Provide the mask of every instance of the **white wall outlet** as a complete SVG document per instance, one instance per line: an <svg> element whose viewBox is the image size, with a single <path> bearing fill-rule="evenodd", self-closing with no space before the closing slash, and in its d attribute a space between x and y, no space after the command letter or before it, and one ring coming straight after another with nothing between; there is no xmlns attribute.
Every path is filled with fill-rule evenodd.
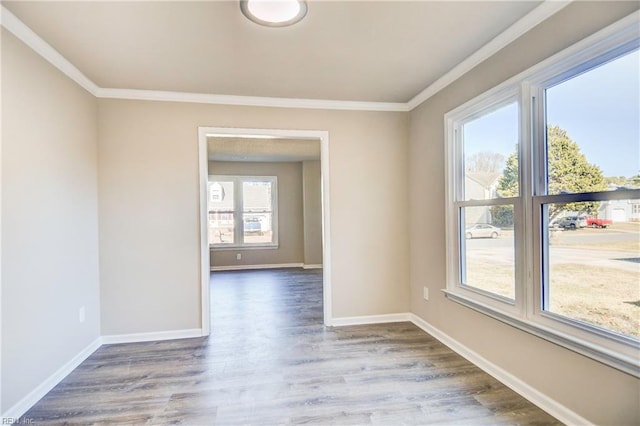
<svg viewBox="0 0 640 426"><path fill-rule="evenodd" d="M243 259L242 258L242 254L241 253L237 253L236 255L236 259L239 260Z"/></svg>
<svg viewBox="0 0 640 426"><path fill-rule="evenodd" d="M429 299L429 289L427 287L423 287L423 297L425 301L428 301Z"/></svg>
<svg viewBox="0 0 640 426"><path fill-rule="evenodd" d="M79 320L80 323L84 323L86 318L86 310L84 306L83 306L79 308L78 316Z"/></svg>

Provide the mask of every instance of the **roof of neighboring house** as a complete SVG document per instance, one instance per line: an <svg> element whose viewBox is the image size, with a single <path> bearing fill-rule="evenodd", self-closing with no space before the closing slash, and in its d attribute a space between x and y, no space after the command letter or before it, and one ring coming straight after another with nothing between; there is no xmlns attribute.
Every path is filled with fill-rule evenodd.
<svg viewBox="0 0 640 426"><path fill-rule="evenodd" d="M495 172L466 172L466 177L474 181L479 184L485 188L491 188L500 178L502 176L501 173Z"/></svg>

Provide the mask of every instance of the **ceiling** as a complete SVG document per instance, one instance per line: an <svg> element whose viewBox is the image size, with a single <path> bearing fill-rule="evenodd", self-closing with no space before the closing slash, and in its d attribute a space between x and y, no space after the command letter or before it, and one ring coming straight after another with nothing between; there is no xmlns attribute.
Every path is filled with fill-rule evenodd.
<svg viewBox="0 0 640 426"><path fill-rule="evenodd" d="M312 139L261 138L249 137L208 137L207 142L208 160L213 161L271 162L297 162L309 160L320 160L320 141Z"/></svg>
<svg viewBox="0 0 640 426"><path fill-rule="evenodd" d="M307 17L297 25L284 28L266 28L249 21L242 15L237 1L86 1L74 2L2 1L3 5L69 61L100 88L136 89L204 94L372 102L407 102L538 6L541 1L333 1L309 0Z"/></svg>

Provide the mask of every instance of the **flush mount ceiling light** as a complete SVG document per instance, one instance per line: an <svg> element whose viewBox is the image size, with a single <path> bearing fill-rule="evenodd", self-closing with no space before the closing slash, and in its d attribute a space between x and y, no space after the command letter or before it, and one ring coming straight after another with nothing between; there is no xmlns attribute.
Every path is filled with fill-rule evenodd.
<svg viewBox="0 0 640 426"><path fill-rule="evenodd" d="M307 12L307 5L305 1L299 0L240 0L240 7L243 14L252 21L261 25L272 27L281 27L293 25L303 19Z"/></svg>

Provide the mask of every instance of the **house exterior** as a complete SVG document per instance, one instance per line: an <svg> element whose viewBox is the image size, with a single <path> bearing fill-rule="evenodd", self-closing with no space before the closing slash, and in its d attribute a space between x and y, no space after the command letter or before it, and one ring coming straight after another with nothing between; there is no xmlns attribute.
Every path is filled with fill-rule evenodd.
<svg viewBox="0 0 640 426"><path fill-rule="evenodd" d="M598 218L611 220L613 223L620 222L636 222L640 221L640 200L614 200L610 201L602 202L598 210Z"/></svg>
<svg viewBox="0 0 640 426"><path fill-rule="evenodd" d="M467 199L482 200L494 198L498 198L497 190L502 174L495 172L465 172L465 193ZM478 208L466 209L465 216L467 226L475 224L492 224L491 207Z"/></svg>

